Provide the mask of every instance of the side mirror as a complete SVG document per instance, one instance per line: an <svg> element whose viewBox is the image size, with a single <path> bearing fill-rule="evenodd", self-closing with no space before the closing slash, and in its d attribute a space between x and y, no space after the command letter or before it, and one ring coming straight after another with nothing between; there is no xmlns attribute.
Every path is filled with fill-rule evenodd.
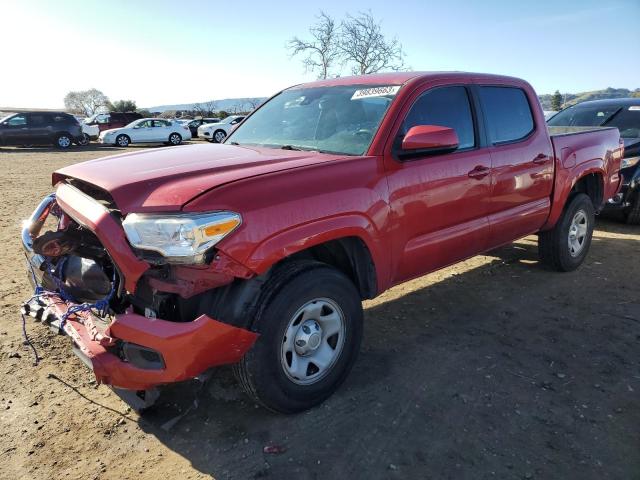
<svg viewBox="0 0 640 480"><path fill-rule="evenodd" d="M435 125L417 125L409 129L402 142L402 151L409 153L420 151L433 151L433 153L440 153L455 150L459 145L459 139L454 129L447 127Z"/></svg>

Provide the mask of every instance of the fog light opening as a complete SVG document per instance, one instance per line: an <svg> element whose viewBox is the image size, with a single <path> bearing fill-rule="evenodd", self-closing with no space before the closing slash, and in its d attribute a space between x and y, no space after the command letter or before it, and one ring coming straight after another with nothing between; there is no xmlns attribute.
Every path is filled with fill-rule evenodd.
<svg viewBox="0 0 640 480"><path fill-rule="evenodd" d="M139 368L150 370L160 370L165 368L164 359L160 353L150 348L128 342L122 342L121 349L124 360Z"/></svg>

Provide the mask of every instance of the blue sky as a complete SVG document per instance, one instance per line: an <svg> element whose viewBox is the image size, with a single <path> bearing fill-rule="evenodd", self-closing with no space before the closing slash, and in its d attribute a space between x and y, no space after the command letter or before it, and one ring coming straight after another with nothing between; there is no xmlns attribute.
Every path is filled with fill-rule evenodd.
<svg viewBox="0 0 640 480"><path fill-rule="evenodd" d="M294 34L304 38L319 9L316 2L174 0L166 1L27 0L4 3L0 31L3 40L0 88L0 106L56 108L63 105L63 96L70 90L99 88L113 100L125 98L136 100L139 106L191 102L243 96L266 96L290 85L314 79L314 75L305 72L299 59L289 57L284 45ZM388 36L397 36L405 48L407 64L414 70L457 70L509 74L527 79L540 93L573 92L611 87L640 88L640 0L552 1L450 0L446 2L421 0L401 2L324 0L322 9L337 19L369 8Z"/></svg>

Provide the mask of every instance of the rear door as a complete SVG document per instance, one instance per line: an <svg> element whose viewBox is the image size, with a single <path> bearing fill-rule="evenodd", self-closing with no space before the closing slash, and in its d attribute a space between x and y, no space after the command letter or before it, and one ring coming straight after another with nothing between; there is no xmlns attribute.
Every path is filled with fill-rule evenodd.
<svg viewBox="0 0 640 480"><path fill-rule="evenodd" d="M52 120L51 115L42 113L29 113L27 117L29 129L29 133L31 137L31 143L36 144L43 144L53 142L53 137Z"/></svg>
<svg viewBox="0 0 640 480"><path fill-rule="evenodd" d="M395 138L391 156L385 158L389 184L391 209L397 225L393 238L395 245L394 251L401 252L399 258L393 260L396 265L394 283L398 283L447 265L481 252L486 248L489 225L487 217L491 180L490 172L491 160L489 150L484 146L475 117L475 105L471 100L470 89L465 86L442 86L423 91L409 109ZM403 138L409 128L417 125L438 125L453 128L458 135L459 147L454 153L428 155L422 154L403 158L397 154Z"/></svg>
<svg viewBox="0 0 640 480"><path fill-rule="evenodd" d="M510 86L495 85L479 85L477 90L483 114L492 160L492 174L491 199L488 212L491 229L489 246L493 247L507 243L538 230L545 222L550 210L550 201L553 185L553 151L544 121L534 114L532 106L538 100L530 97L524 89Z"/></svg>

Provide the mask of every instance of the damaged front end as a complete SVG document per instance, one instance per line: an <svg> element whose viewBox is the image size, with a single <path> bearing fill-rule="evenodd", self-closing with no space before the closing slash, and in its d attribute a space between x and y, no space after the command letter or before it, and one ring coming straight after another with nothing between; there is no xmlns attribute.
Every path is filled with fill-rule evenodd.
<svg viewBox="0 0 640 480"><path fill-rule="evenodd" d="M23 307L23 312L45 323L71 338L75 353L94 371L97 381L120 389L147 391L157 386L194 378L211 367L238 362L254 343L258 335L248 330L213 319L203 309L203 298L212 289L251 273L220 254L209 264L196 267L168 265L131 247L125 235L119 213L112 206L69 183L58 184L56 193L46 197L23 226L22 240L27 260L28 272L36 293ZM52 225L51 229L43 232L45 225Z"/></svg>

